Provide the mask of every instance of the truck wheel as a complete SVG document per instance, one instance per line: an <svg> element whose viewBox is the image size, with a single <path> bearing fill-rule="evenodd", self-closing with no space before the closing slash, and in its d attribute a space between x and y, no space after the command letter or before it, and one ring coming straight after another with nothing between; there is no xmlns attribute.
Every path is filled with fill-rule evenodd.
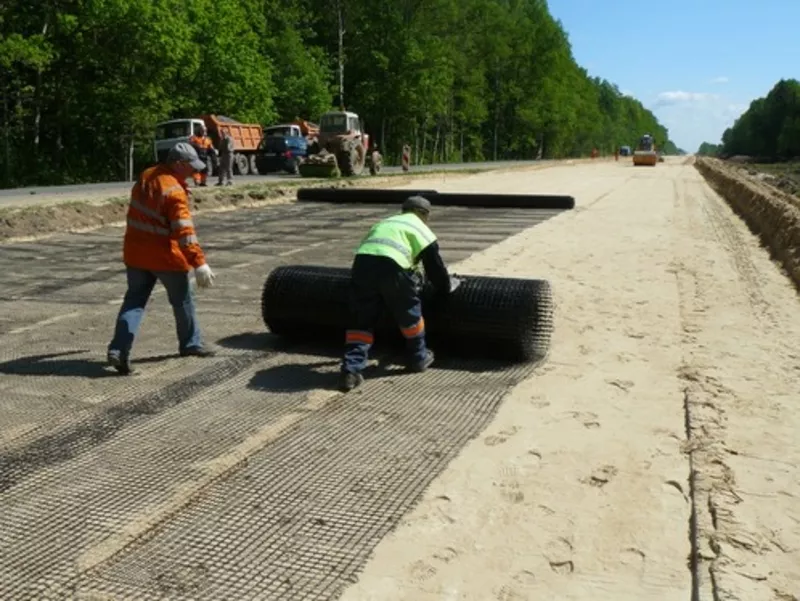
<svg viewBox="0 0 800 601"><path fill-rule="evenodd" d="M250 155L249 160L249 165L250 173L253 175L258 175L259 171L255 153L254 155Z"/></svg>
<svg viewBox="0 0 800 601"><path fill-rule="evenodd" d="M248 157L240 153L236 153L234 157L234 164L235 170L237 175L248 175L249 171L249 164Z"/></svg>

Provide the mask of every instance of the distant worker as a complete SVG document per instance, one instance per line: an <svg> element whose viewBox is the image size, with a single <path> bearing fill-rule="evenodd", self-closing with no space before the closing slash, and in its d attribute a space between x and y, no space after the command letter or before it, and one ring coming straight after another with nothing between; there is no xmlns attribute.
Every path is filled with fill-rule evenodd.
<svg viewBox="0 0 800 601"><path fill-rule="evenodd" d="M348 392L363 383L362 371L366 368L369 350L374 341L374 326L384 306L388 308L406 340L409 357L408 366L411 371L422 372L434 362L434 353L427 348L425 327L418 289L419 281L418 267L421 262L437 296L446 296L461 283L455 278L451 278L441 257L436 236L427 226L432 204L421 196L411 196L402 204L402 213L382 220L372 227L357 249L351 270L350 295L350 319L345 338L345 353L342 363L339 387L341 391Z"/></svg>
<svg viewBox="0 0 800 601"><path fill-rule="evenodd" d="M192 136L189 141L194 148L199 158L204 164L203 170L197 171L192 175L195 185L206 187L207 185L206 181L208 175L211 170L212 161L216 158L216 153L211 140L207 135L207 131L204 125L200 125L197 130L198 133Z"/></svg>
<svg viewBox="0 0 800 601"><path fill-rule="evenodd" d="M221 186L224 182L227 185L232 185L233 181L233 165L235 146L235 142L229 132L225 132L220 140L219 171L217 186Z"/></svg>
<svg viewBox="0 0 800 601"><path fill-rule="evenodd" d="M180 355L206 357L215 354L203 344L196 314L189 273L193 268L198 286L203 287L212 286L214 277L198 241L190 212L185 179L206 167L189 143L178 143L169 151L166 161L144 170L133 187L127 213L127 225L124 236L123 259L127 274L127 291L118 314L113 338L108 347L107 361L121 374L131 374L130 352L141 323L147 303L157 280L163 284L175 317Z"/></svg>

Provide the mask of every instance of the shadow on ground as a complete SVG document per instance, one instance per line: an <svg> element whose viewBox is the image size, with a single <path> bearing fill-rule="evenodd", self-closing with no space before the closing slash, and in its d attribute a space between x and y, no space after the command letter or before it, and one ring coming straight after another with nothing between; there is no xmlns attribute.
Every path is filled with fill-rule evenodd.
<svg viewBox="0 0 800 601"><path fill-rule="evenodd" d="M292 339L266 332L248 332L221 339L217 343L222 347L253 351L258 350L341 360L344 349L338 338L325 334L316 339L305 334ZM480 349L476 348L466 349L440 344L432 347L437 357L431 369L477 373L493 373L516 369L525 365L509 361L480 357ZM406 364L403 346L395 340L381 342L379 339L370 352L370 358L378 360L381 365L380 369L387 369L393 365L393 375Z"/></svg>
<svg viewBox="0 0 800 601"><path fill-rule="evenodd" d="M106 363L105 356L97 360L86 358L65 358L65 357L90 353L88 349L27 356L0 363L0 373L13 375L81 377L95 379L117 376L117 372ZM133 360L133 364L145 364L158 362L179 357L178 353L137 358Z"/></svg>

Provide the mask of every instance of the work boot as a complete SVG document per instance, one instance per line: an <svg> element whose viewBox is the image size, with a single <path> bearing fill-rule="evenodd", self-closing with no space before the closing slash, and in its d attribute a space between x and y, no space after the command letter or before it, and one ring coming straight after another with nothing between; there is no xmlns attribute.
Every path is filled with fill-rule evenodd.
<svg viewBox="0 0 800 601"><path fill-rule="evenodd" d="M359 373L342 372L340 376L339 387L339 391L346 393L354 389L363 383L364 379L363 375Z"/></svg>
<svg viewBox="0 0 800 601"><path fill-rule="evenodd" d="M414 362L410 363L409 368L412 372L424 372L434 361L434 352L427 348L426 352L425 357L422 361L418 362Z"/></svg>
<svg viewBox="0 0 800 601"><path fill-rule="evenodd" d="M207 347L202 346L198 347L191 347L184 349L180 351L180 356L185 357L189 356L206 357L211 357L215 355L216 351Z"/></svg>
<svg viewBox="0 0 800 601"><path fill-rule="evenodd" d="M127 356L123 358L119 352L115 351L108 351L107 358L108 363L121 375L128 375L134 372L130 364L130 360Z"/></svg>

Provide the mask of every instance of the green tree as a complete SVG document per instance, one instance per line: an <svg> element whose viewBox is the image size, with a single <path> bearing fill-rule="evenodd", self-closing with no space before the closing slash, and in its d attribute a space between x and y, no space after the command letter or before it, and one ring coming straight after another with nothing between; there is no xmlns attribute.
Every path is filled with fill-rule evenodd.
<svg viewBox="0 0 800 601"><path fill-rule="evenodd" d="M621 145L634 145L643 133L652 133L663 152L675 152L665 127L636 99L622 95L613 83L590 76L574 59L565 29L550 13L546 0L399 0L389 3L346 0L93 0L37 4L24 0L6 0L0 7L0 88L3 129L0 170L4 186L109 180L124 178L132 149L137 171L151 161L154 124L166 119L214 113L264 125L296 118L318 119L321 113L338 105L339 41L339 6L343 17L344 100L348 109L358 112L390 163L397 161L403 144L411 143L415 162L586 156L595 149L608 154ZM789 156L798 150L797 84L789 82L728 135L726 144ZM755 142L759 128L769 135Z"/></svg>

